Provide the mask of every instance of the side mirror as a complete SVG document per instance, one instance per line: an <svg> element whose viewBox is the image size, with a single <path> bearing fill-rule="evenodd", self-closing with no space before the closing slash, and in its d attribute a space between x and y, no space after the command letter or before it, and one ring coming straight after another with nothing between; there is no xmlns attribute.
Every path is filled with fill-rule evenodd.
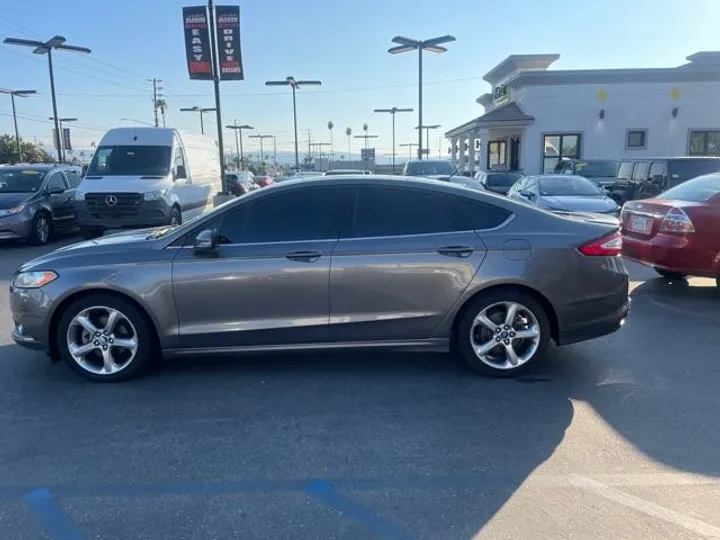
<svg viewBox="0 0 720 540"><path fill-rule="evenodd" d="M203 252L211 251L215 248L217 244L217 240L216 236L215 231L210 229L206 229L198 233L195 238L194 245L194 250Z"/></svg>
<svg viewBox="0 0 720 540"><path fill-rule="evenodd" d="M48 189L48 194L51 195L56 195L61 194L65 192L64 188L60 186L53 186Z"/></svg>
<svg viewBox="0 0 720 540"><path fill-rule="evenodd" d="M186 170L184 166L178 166L176 170L176 173L175 178L178 179L186 179L187 175Z"/></svg>

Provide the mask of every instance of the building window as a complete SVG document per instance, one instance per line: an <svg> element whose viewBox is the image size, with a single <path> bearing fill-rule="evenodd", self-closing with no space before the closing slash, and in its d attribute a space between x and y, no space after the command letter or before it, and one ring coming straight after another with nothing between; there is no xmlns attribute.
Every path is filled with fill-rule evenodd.
<svg viewBox="0 0 720 540"><path fill-rule="evenodd" d="M626 149L646 149L647 145L647 130L643 129L631 129L626 131Z"/></svg>
<svg viewBox="0 0 720 540"><path fill-rule="evenodd" d="M506 164L506 152L507 144L505 140L498 140L496 141L489 141L488 146L488 170L492 170L493 168L504 167Z"/></svg>
<svg viewBox="0 0 720 540"><path fill-rule="evenodd" d="M574 133L562 134L545 135L543 139L543 174L552 173L558 163L564 159L579 159L581 155L581 134Z"/></svg>
<svg viewBox="0 0 720 540"><path fill-rule="evenodd" d="M720 156L720 130L707 130L705 131L690 131L689 140L689 156Z"/></svg>

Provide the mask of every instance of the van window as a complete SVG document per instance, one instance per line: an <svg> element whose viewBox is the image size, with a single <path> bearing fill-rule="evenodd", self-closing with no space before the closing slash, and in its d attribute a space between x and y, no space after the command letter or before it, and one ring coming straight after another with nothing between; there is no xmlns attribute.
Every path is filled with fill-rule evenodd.
<svg viewBox="0 0 720 540"><path fill-rule="evenodd" d="M175 156L173 166L173 172L176 176L180 166L185 172L184 178L188 177L187 176L187 170L185 160L184 152L181 147L177 146L175 149Z"/></svg>
<svg viewBox="0 0 720 540"><path fill-rule="evenodd" d="M651 164L649 175L650 179L653 179L658 176L663 177L664 180L667 175L667 165L665 161L656 161Z"/></svg>
<svg viewBox="0 0 720 540"><path fill-rule="evenodd" d="M644 181L648 179L649 161L641 161L637 162L632 176L633 181Z"/></svg>
<svg viewBox="0 0 720 540"><path fill-rule="evenodd" d="M674 159L669 161L669 187L672 187L680 183L695 177L709 173L720 172L720 158L689 158L687 159Z"/></svg>
<svg viewBox="0 0 720 540"><path fill-rule="evenodd" d="M618 169L617 178L623 180L629 180L632 174L634 162L632 161L623 161L620 165Z"/></svg>
<svg viewBox="0 0 720 540"><path fill-rule="evenodd" d="M96 151L87 173L88 176L165 176L169 173L171 152L171 146L99 146Z"/></svg>

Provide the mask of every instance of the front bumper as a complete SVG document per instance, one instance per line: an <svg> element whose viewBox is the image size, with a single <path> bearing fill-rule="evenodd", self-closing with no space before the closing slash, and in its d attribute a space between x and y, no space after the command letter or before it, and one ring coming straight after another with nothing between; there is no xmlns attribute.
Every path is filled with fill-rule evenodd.
<svg viewBox="0 0 720 540"><path fill-rule="evenodd" d="M9 216L0 217L0 240L12 240L28 238L31 234L32 226L32 216L23 211L21 213Z"/></svg>
<svg viewBox="0 0 720 540"><path fill-rule="evenodd" d="M10 306L14 326L11 336L15 343L26 348L36 350L48 350L46 321L50 314L51 298L43 288L37 289L19 289L11 285L9 291Z"/></svg>
<svg viewBox="0 0 720 540"><path fill-rule="evenodd" d="M89 211L87 204L83 201L75 201L74 206L75 215L79 227L83 228L100 230L119 229L129 229L148 228L166 225L170 222L171 207L165 199L159 199L151 201L142 201L137 210L126 214L103 214Z"/></svg>

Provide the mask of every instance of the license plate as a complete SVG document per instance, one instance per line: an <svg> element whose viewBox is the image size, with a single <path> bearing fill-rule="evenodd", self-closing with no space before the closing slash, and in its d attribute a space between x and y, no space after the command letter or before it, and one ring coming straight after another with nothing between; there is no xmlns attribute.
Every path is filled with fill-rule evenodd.
<svg viewBox="0 0 720 540"><path fill-rule="evenodd" d="M642 216L631 215L630 220L628 227L629 230L635 232L643 234L649 234L651 230L652 224L651 218Z"/></svg>

